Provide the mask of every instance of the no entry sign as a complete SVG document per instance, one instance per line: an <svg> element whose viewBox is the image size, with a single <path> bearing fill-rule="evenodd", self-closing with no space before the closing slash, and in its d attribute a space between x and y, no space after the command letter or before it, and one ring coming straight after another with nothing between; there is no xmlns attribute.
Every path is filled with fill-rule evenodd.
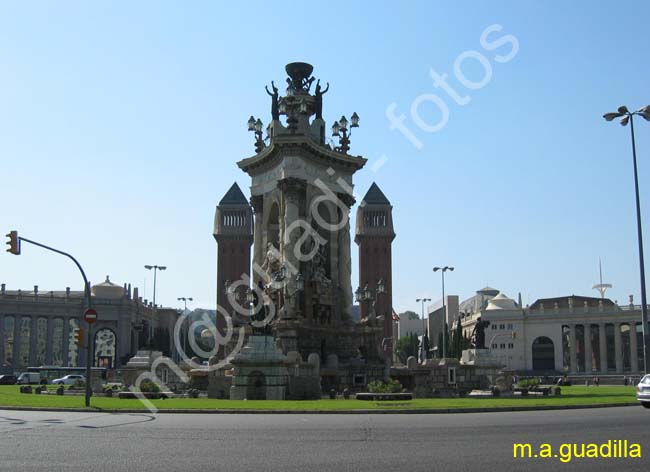
<svg viewBox="0 0 650 472"><path fill-rule="evenodd" d="M96 310L91 308L88 308L84 313L84 319L88 324L92 324L96 322L97 320L98 314Z"/></svg>

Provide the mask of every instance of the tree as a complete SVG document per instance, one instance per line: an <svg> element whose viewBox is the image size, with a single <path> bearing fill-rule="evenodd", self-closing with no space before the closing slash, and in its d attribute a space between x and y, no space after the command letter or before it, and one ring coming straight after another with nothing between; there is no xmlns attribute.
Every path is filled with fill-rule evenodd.
<svg viewBox="0 0 650 472"><path fill-rule="evenodd" d="M401 312L400 317L407 317L408 320L419 320L420 318L420 316L416 313L412 311L406 311L402 313Z"/></svg>
<svg viewBox="0 0 650 472"><path fill-rule="evenodd" d="M426 329L422 338L422 347L424 354L424 358L426 359L430 359L431 357L430 347L430 343L427 330Z"/></svg>
<svg viewBox="0 0 650 472"><path fill-rule="evenodd" d="M453 333L452 338L452 344L451 349L450 356L455 358L460 359L462 352L462 350L466 348L464 344L464 336L461 324L459 320L456 325L456 328Z"/></svg>
<svg viewBox="0 0 650 472"><path fill-rule="evenodd" d="M413 356L417 358L418 354L418 348L419 344L417 336L413 333L408 333L406 336L399 339L396 346L396 352L398 357L403 364L406 364L408 357Z"/></svg>

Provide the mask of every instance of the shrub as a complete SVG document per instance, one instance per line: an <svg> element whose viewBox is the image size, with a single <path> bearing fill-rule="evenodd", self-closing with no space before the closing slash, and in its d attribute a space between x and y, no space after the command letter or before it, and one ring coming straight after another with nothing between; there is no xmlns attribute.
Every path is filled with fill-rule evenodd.
<svg viewBox="0 0 650 472"><path fill-rule="evenodd" d="M80 380L76 380L73 384L69 386L68 390L85 390L85 382L84 382Z"/></svg>
<svg viewBox="0 0 650 472"><path fill-rule="evenodd" d="M139 387L140 391L144 393L158 393L161 391L160 386L152 381L148 380L142 381Z"/></svg>
<svg viewBox="0 0 650 472"><path fill-rule="evenodd" d="M539 384L539 380L535 378L531 378L529 379L525 379L519 380L519 382L515 385L519 388L523 388L522 389L526 388L530 389L538 386Z"/></svg>
<svg viewBox="0 0 650 472"><path fill-rule="evenodd" d="M386 382L379 381L369 382L368 387L369 392L374 393L401 393L403 390L403 388L399 381L392 379Z"/></svg>

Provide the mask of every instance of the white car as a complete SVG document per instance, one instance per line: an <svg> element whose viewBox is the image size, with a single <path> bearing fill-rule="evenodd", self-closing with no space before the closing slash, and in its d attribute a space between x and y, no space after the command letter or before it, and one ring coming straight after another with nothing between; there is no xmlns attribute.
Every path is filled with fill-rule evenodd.
<svg viewBox="0 0 650 472"><path fill-rule="evenodd" d="M76 384L74 383L78 381L86 383L85 382L85 377L82 375L75 374L71 374L58 379L54 379L51 384L66 385L71 385Z"/></svg>
<svg viewBox="0 0 650 472"><path fill-rule="evenodd" d="M646 408L650 408L650 374L643 376L636 388L637 392L637 400L641 402L642 406Z"/></svg>

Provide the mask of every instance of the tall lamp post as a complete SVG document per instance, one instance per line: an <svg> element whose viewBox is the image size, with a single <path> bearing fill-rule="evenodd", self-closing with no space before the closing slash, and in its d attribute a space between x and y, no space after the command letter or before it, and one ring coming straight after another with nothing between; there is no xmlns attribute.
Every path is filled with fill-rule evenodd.
<svg viewBox="0 0 650 472"><path fill-rule="evenodd" d="M422 345L424 348L424 338L426 330L425 320L424 315L424 306L425 302L429 302L432 300L429 298L419 298L415 300L417 301L415 302L421 302L421 313L423 329L422 336ZM426 354L423 349L422 356L422 362L426 358Z"/></svg>
<svg viewBox="0 0 650 472"><path fill-rule="evenodd" d="M436 272L440 271L442 276L442 300L443 304L442 323L442 359L446 358L446 321L447 315L446 311L445 288L445 271L453 271L455 267L445 266L443 267L434 267L432 271Z"/></svg>
<svg viewBox="0 0 650 472"><path fill-rule="evenodd" d="M167 266L149 265L145 265L144 268L148 270L152 270L153 268L154 273L154 277L153 300L153 312L154 314L153 319L150 325L149 332L149 343L153 342L153 322L156 318L157 307L156 306L156 290L157 272L158 270L163 271L167 269Z"/></svg>
<svg viewBox="0 0 650 472"><path fill-rule="evenodd" d="M183 315L187 314L187 302L189 301L193 301L193 297L178 297L177 300L179 301L183 301L184 305ZM183 335L183 350L185 354L187 352L186 348L187 348L187 337L188 332ZM187 317L183 318L183 323L184 325L186 320L187 322Z"/></svg>
<svg viewBox="0 0 650 472"><path fill-rule="evenodd" d="M644 262L641 215L639 191L637 164L633 116L638 115L644 118L645 120L650 121L650 104L631 113L626 106L620 106L616 112L605 113L603 116L607 121L611 121L616 118L620 118L620 124L625 127L629 122L631 132L633 163L635 191L637 228L641 293L642 332L643 336L643 347L644 373L648 373L648 348L650 343L648 329L648 320ZM633 333L636 337L636 328Z"/></svg>

